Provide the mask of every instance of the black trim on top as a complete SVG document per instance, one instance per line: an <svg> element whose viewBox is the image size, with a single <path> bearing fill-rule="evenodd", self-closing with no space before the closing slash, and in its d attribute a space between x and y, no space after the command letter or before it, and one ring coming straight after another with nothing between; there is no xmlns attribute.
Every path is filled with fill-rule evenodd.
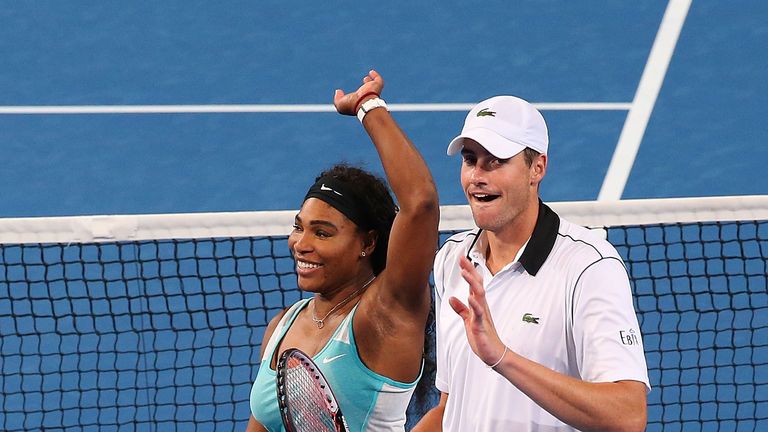
<svg viewBox="0 0 768 432"><path fill-rule="evenodd" d="M475 236L467 251L466 257L469 261L473 263L476 268L478 264L479 263L475 263L472 259L470 255L475 245L478 241L480 237L480 235L483 231L483 229L478 229L477 233L473 233Z"/></svg>
<svg viewBox="0 0 768 432"><path fill-rule="evenodd" d="M560 221L560 217L539 199L539 210L535 227L531 237L519 261L521 264L530 275L535 276L543 265L551 251L557 238ZM466 258L473 262L470 255L483 230L479 229L475 238L468 248Z"/></svg>
<svg viewBox="0 0 768 432"><path fill-rule="evenodd" d="M534 230L526 248L519 261L530 275L535 276L542 266L551 252L557 238L560 222L560 217L539 199L539 212Z"/></svg>

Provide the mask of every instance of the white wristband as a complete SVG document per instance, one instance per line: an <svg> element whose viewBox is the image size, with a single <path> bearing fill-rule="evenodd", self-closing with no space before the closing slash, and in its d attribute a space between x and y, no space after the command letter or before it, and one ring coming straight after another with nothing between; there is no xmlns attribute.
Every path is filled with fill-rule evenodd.
<svg viewBox="0 0 768 432"><path fill-rule="evenodd" d="M504 349L504 350L500 358L492 365L486 365L488 368L493 369L500 364L506 355L508 351L508 348L505 344Z"/></svg>
<svg viewBox="0 0 768 432"><path fill-rule="evenodd" d="M383 99L377 97L377 98L370 99L366 101L362 104L358 110L357 114L358 120L362 123L365 116L368 112L374 109L379 108L383 108L388 111L387 105Z"/></svg>

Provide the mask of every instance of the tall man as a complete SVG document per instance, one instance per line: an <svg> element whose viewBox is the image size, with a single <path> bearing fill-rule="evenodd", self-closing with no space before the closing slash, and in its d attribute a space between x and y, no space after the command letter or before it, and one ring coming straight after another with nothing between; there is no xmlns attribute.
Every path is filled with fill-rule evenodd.
<svg viewBox="0 0 768 432"><path fill-rule="evenodd" d="M529 103L513 96L497 96L479 103L467 115L462 133L449 144L448 155L462 153L461 183L478 229L451 236L437 254L434 266L437 325L437 387L441 392L440 404L428 412L413 431L563 431L584 430L607 431L642 431L646 424L646 393L650 390L640 331L634 310L628 274L615 248L595 233L561 218L539 199L539 186L547 170L548 132L543 116Z"/></svg>

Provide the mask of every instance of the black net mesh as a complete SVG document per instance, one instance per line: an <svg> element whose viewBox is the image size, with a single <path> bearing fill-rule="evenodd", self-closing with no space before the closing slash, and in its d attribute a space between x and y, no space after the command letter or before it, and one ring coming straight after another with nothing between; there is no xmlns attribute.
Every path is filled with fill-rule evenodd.
<svg viewBox="0 0 768 432"><path fill-rule="evenodd" d="M121 430L242 430L248 417L248 397L251 383L258 366L261 335L271 315L300 298L284 238L259 238L88 244L0 245L0 430Z"/></svg>
<svg viewBox="0 0 768 432"><path fill-rule="evenodd" d="M249 414L248 397L259 363L259 351L264 327L277 311L301 299L285 237L258 237L81 244L0 244L0 431L67 430L217 431L244 430ZM624 258L632 278L653 391L649 394L648 431L743 431L768 430L768 222L743 222L658 225L607 228L608 239ZM424 411L412 408L410 425Z"/></svg>
<svg viewBox="0 0 768 432"><path fill-rule="evenodd" d="M609 230L609 241L615 245L626 261L634 287L636 309L642 330L651 383L654 389L649 395L649 431L768 431L768 221L758 222L704 223L635 227Z"/></svg>

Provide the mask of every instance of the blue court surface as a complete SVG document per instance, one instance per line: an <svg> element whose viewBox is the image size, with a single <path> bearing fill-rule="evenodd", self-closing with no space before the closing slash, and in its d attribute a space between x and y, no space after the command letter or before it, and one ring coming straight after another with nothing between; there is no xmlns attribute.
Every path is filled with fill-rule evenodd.
<svg viewBox="0 0 768 432"><path fill-rule="evenodd" d="M371 146L356 120L336 115L330 105L334 88L354 89L370 67L379 70L386 80L384 96L390 105L416 104L395 114L433 169L443 205L465 202L458 184L458 160L445 156L446 143L460 130L466 109L446 110L446 104L472 104L495 94L516 94L542 106L551 134L550 164L542 195L549 201L761 194L768 192L765 175L768 98L767 2L753 0L736 2L694 1L602 2L533 1L344 3L334 4L232 1L224 4L196 1L71 3L54 1L14 2L0 10L0 50L4 64L0 72L0 155L5 162L0 172L0 217L295 209L316 173L342 159L382 171ZM620 143L630 155L618 158L616 171L609 176L609 164ZM599 195L604 183L613 189Z"/></svg>
<svg viewBox="0 0 768 432"><path fill-rule="evenodd" d="M0 217L209 212L296 209L317 172L341 160L382 172L376 154L356 119L337 115L330 104L334 89L354 90L367 70L375 67L387 81L383 96L432 169L443 204L465 204L458 180L459 160L445 155L446 145L460 130L466 112L476 102L497 94L517 94L541 108L550 129L549 170L541 189L545 201L564 201L767 194L768 84L768 2L757 0L730 2L684 0L631 2L511 1L458 2L285 2L263 1L63 2L47 1L5 3L0 11L0 156ZM176 324L159 323L168 333L141 336L161 352L143 372L161 384L152 396L139 394L135 411L104 413L126 423L212 415L239 420L247 418L246 387L220 395L215 386L204 387L201 394L165 394L173 387L194 387L162 373L165 362L186 361L164 343L193 344L188 364L195 364L197 356L255 356L249 346L230 348L231 343L176 330ZM248 304L227 315L204 301L197 284L219 284L217 277L187 279L199 304L154 293L154 275L145 293L119 293L109 283L95 303L74 284L72 308L83 312L105 298L147 298L149 310L155 301L210 314L221 323L250 322ZM61 337L62 346L45 345L43 355L74 354L60 364L40 364L40 370L71 370L72 374L102 368L96 356L101 342L82 340L76 349ZM112 316L111 326L130 329L129 301L92 317L94 323ZM86 402L67 400L59 424L66 424ZM195 398L238 401L238 406L195 407ZM764 263L755 258L749 271L757 286L764 286ZM121 384L122 374L83 377L82 387L97 379ZM688 313L688 323L719 326L717 319L699 320L698 310ZM111 344L122 347L138 344L129 330ZM42 417L39 412L24 419L5 419L19 428ZM292 261L283 255L281 277L292 278ZM753 412L765 411L753 394L738 397L753 402ZM45 386L32 379L5 386ZM7 399L4 406L18 409L25 401ZM705 418L707 413L685 413L680 418ZM123 371L137 369L137 353ZM4 366L10 370L21 360L7 358ZM233 334L233 340L248 340L252 333ZM638 301L655 301L655 290ZM247 377L253 367L234 371ZM21 297L11 286L7 298ZM244 245L243 257L254 252ZM40 347L19 347L37 353ZM764 363L755 374L766 374ZM653 385L665 383L655 375ZM4 348L14 349L8 337Z"/></svg>

